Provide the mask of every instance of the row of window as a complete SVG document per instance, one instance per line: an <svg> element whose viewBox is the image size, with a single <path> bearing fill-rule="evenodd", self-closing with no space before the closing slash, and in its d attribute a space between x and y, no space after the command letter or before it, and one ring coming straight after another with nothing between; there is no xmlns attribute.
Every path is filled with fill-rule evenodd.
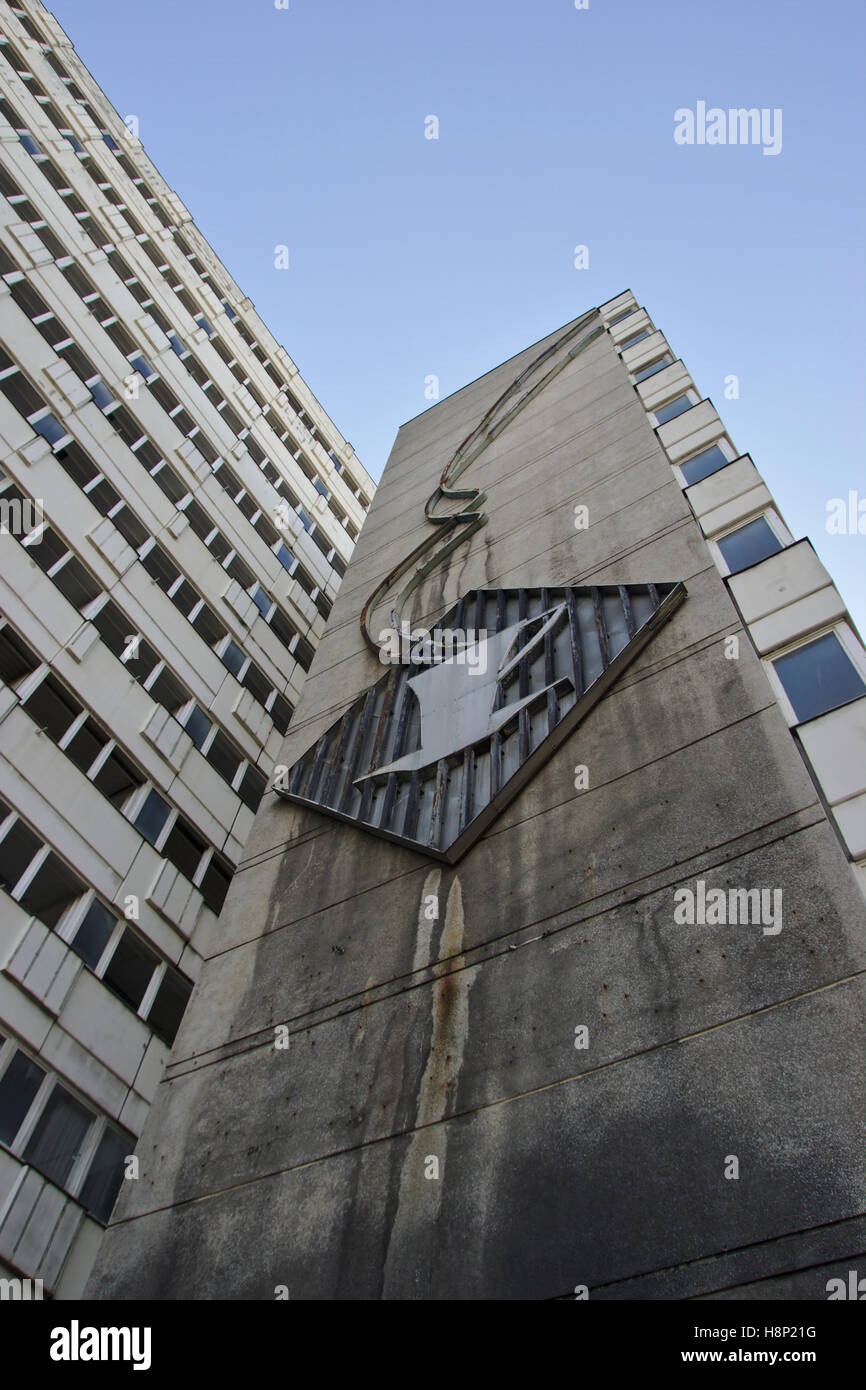
<svg viewBox="0 0 866 1390"><path fill-rule="evenodd" d="M13 812L0 802L0 887L28 914L56 933L118 998L131 1008L168 1047L173 1043L192 989L192 983L168 962L125 921Z"/></svg>
<svg viewBox="0 0 866 1390"><path fill-rule="evenodd" d="M146 181L107 131L102 130L103 140L152 212L166 229L171 230L174 241L181 253L203 281L220 297L219 291L210 273L197 254L191 248ZM290 407L328 454L338 472L345 473L343 466L314 422L308 419L303 408L287 384L226 299L221 300L223 308L241 338L252 351L280 392L285 395ZM40 86L13 44L7 38L3 50L8 62L62 135L68 140L84 162L89 158L54 104ZM48 44L40 39L43 55L77 102L93 113L86 99ZM347 473L345 481L366 511L370 500ZM353 537L358 532L336 503L331 509ZM101 191L110 190L110 200L122 207L111 184L94 178ZM244 381L255 397L256 392L249 382Z"/></svg>
<svg viewBox="0 0 866 1390"><path fill-rule="evenodd" d="M0 110L19 132L22 143L97 246L103 248L116 272L166 335L177 355L185 361L191 354L153 300L147 287L142 285L109 240L96 219L67 184L66 179L23 127L18 125L20 119L5 99L0 97ZM113 338L129 339L109 307L98 293L6 170L0 170L0 190L37 232L84 303ZM242 384L255 392L255 388L217 338L213 330L184 286L180 282L170 285L198 325L205 328L215 348ZM212 467L218 456L213 445L186 414L174 400L175 421ZM267 457L248 437L248 431L234 411L222 400L222 411L232 431L241 438L263 472ZM123 211L139 243L152 261L172 279L161 254L123 204ZM338 574L344 574L346 565L324 534L310 524L311 538ZM298 462L308 477L329 495L310 464L299 452ZM354 540L357 530L331 498L329 503ZM281 478L274 466L269 464L268 481ZM128 345L117 343L128 354L137 350L130 339ZM204 374L200 366L197 375L187 361L187 368L196 379ZM281 437L281 442L289 435L286 430Z"/></svg>
<svg viewBox="0 0 866 1390"><path fill-rule="evenodd" d="M160 581L170 598L225 666L268 712L279 731L284 734L294 708L278 693L255 662L244 654L214 613L167 555L81 447L49 411L12 360L0 348L0 390L37 433L51 443L56 459L102 514L109 518L130 546L137 549L140 560L152 577ZM26 537L13 528L38 564L64 592L72 574L77 578L71 602L81 611L101 593L99 586L54 529L45 524ZM313 651L273 609L269 612L271 626L284 643L294 642L296 659L309 664ZM7 503L19 517L26 514L26 498L9 479L0 488ZM180 697L171 714L191 697L175 678ZM124 651L129 643L129 620L121 620L128 636L119 651ZM234 575L234 559L242 566L239 557L229 558L227 570ZM251 588L255 600L259 588L253 580ZM155 654L148 675L157 661ZM89 615L99 628L95 615Z"/></svg>
<svg viewBox="0 0 866 1390"><path fill-rule="evenodd" d="M114 807L201 891L208 905L218 914L230 881L233 866L202 837L184 815L173 808L153 789L149 778L66 686L62 684L7 622L0 630L0 672L5 683L17 693L22 708ZM195 703L187 715L191 737L228 780L235 754L213 742L213 732L194 722L200 719L211 723ZM265 780L255 768L247 765L234 773L238 793L248 804L261 797ZM154 818L154 806L161 808L158 826Z"/></svg>
<svg viewBox="0 0 866 1390"><path fill-rule="evenodd" d="M145 785L146 776L60 681L8 622L0 626L0 679L18 694L24 710L117 808L123 810L133 789ZM251 810L256 811L267 781L253 765L245 761L236 748L192 699L177 711L177 717L203 755Z"/></svg>
<svg viewBox="0 0 866 1390"><path fill-rule="evenodd" d="M195 320L213 340L215 332L182 284L178 283L161 250L155 246L111 183L98 177L88 167L87 171L102 194L122 213L143 249ZM70 203L77 218L82 221L89 220L95 230L99 225L76 196L50 158L39 146L9 103L4 102L4 115L19 133L22 144L34 158L57 191ZM103 132L103 139L163 225L172 230L173 238L187 261L205 281L212 281L212 277L175 226L170 222L145 182L107 132ZM17 73L28 85L35 98L79 155L82 163L89 159L69 128L62 125L62 117L25 68ZM317 488L326 498L330 509L353 539L358 535L356 528L319 478ZM263 354L265 369L301 419L305 419L303 408ZM267 415L269 409L249 377L233 367L233 374L250 392L261 410ZM308 476L316 476L295 440L290 446ZM313 437L317 438L336 463L336 455L319 436L314 422L304 420ZM235 314L235 326L251 348L257 346L249 333L241 330ZM3 51L14 68L15 62L13 45L7 43ZM357 488L355 493L366 507L370 503ZM284 441L290 436L287 428L281 436L278 428L276 434ZM235 360L227 355L227 363Z"/></svg>
<svg viewBox="0 0 866 1390"><path fill-rule="evenodd" d="M293 642L305 659L308 646L269 595L266 608L257 595L261 587L248 567L188 491L175 470L161 457L150 439L143 434L132 450L169 499L193 521L193 529L232 577L253 597L282 642L294 654ZM0 247L0 270L14 300L57 354L67 362L90 392L93 401L125 440L140 429L125 407L121 407L92 364L67 332L62 322L20 272L4 248ZM19 409L32 404L29 419L39 411L39 420L29 422L47 438L50 429L54 444L66 434L43 401L37 406L38 394L32 388L25 394L22 384L18 383ZM146 360L134 345L127 358L132 368L144 375L155 376ZM256 513L251 519L258 530L264 524L275 549L280 543L277 530ZM140 537L133 546L137 549L147 537L147 531L139 521ZM156 389L164 386L157 377L151 384ZM303 586L309 593L313 582L306 576L308 582ZM181 406L175 400L174 411L179 413ZM244 508L243 492L237 504ZM91 478L99 471L92 464ZM162 396L161 402L167 405L171 402ZM280 621L270 621L279 612ZM117 422L112 418L120 410Z"/></svg>
<svg viewBox="0 0 866 1390"><path fill-rule="evenodd" d="M124 1159L134 1151L136 1140L132 1134L115 1126L89 1108L10 1039L0 1037L0 1140L10 1151L77 1200L95 1218L106 1225L124 1177Z"/></svg>
<svg viewBox="0 0 866 1390"><path fill-rule="evenodd" d="M113 600L102 594L99 586L54 529L42 522L26 536L18 523L9 527L60 591L96 629L104 643L152 698L182 723L215 768L250 809L256 810L264 790L265 779L210 717L203 714L188 690L144 638L128 631L131 624ZM254 694L261 695L248 659L227 635L218 645L217 653L228 670ZM25 515L26 498L8 479L0 488L6 517L14 520ZM192 611L191 621L200 623L196 630L203 634L204 612ZM289 722L290 707L276 711L281 721ZM180 589L175 592L179 605L183 600ZM195 720L196 735L189 727ZM208 722L203 735L203 720Z"/></svg>
<svg viewBox="0 0 866 1390"><path fill-rule="evenodd" d="M809 638L771 660L770 664L798 724L814 718L866 694L866 683L836 629ZM780 536L781 524L772 511L765 511L713 539L729 574L733 575L761 562L783 549L787 541ZM696 452L676 465L686 488L714 474L735 460L728 455L726 443L718 442ZM698 403L697 392L690 390L655 408L652 413L659 426L675 418ZM632 375L635 383L645 380L674 362L670 352L665 351ZM648 329L617 345L622 350L649 336ZM610 320L610 327L635 312L631 307Z"/></svg>
<svg viewBox="0 0 866 1390"><path fill-rule="evenodd" d="M138 359L149 374L144 378L158 402L215 473L220 484L269 546L273 547L278 535L253 497L249 495L208 437L183 408L175 396L149 365L128 333L72 258L64 255L56 262L68 282L135 369L140 370L133 359ZM192 365L192 355L135 276L123 274L130 269L116 250L110 250L107 257L119 276L134 292L133 280L144 297L140 301L168 337L174 349L200 387L211 382L197 361ZM242 436L245 446L274 490L290 493L293 507L300 513L300 503L229 406L223 401L223 414L233 432ZM310 523L307 527L312 539L331 566L341 577L347 567L326 536ZM306 592L312 592L312 582L306 574L296 574ZM136 437L143 437L139 428Z"/></svg>

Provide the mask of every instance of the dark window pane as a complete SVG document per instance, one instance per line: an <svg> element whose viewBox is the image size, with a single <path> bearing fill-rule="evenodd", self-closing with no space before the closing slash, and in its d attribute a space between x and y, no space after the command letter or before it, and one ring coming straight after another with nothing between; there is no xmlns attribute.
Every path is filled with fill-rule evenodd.
<svg viewBox="0 0 866 1390"><path fill-rule="evenodd" d="M40 662L37 656L12 628L7 625L0 630L0 678L5 684L12 686L23 677L36 669Z"/></svg>
<svg viewBox="0 0 866 1390"><path fill-rule="evenodd" d="M211 764L226 781L231 782L237 772L241 759L240 755L231 742L222 731L218 730L206 754L207 761Z"/></svg>
<svg viewBox="0 0 866 1390"><path fill-rule="evenodd" d="M107 515L120 501L120 495L109 482L103 477L87 489L87 496L102 515Z"/></svg>
<svg viewBox="0 0 866 1390"><path fill-rule="evenodd" d="M66 1182L79 1156L93 1118L92 1114L60 1086L55 1085L24 1152L25 1161L31 1164L61 1188Z"/></svg>
<svg viewBox="0 0 866 1390"><path fill-rule="evenodd" d="M73 949L91 968L95 968L118 921L113 914L97 900L94 900L86 912L71 944Z"/></svg>
<svg viewBox="0 0 866 1390"><path fill-rule="evenodd" d="M34 537L33 541L25 547L28 554L44 572L48 572L56 563L69 553L68 546L49 526L45 526L39 535ZM9 489L3 495L9 497Z"/></svg>
<svg viewBox="0 0 866 1390"><path fill-rule="evenodd" d="M174 584L179 577L180 572L159 545L154 545L142 559L142 563L150 576L156 581L160 588L166 591Z"/></svg>
<svg viewBox="0 0 866 1390"><path fill-rule="evenodd" d="M308 671L313 659L314 650L311 644L305 639L300 637L296 645L294 652L295 658L304 670Z"/></svg>
<svg viewBox="0 0 866 1390"><path fill-rule="evenodd" d="M235 555L226 567L228 574L239 583L241 587L245 590L249 589L255 581L255 576L249 567L242 561L238 555Z"/></svg>
<svg viewBox="0 0 866 1390"><path fill-rule="evenodd" d="M153 474L155 481L162 491L175 505L186 496L188 490L174 470L166 463Z"/></svg>
<svg viewBox="0 0 866 1390"><path fill-rule="evenodd" d="M223 663L231 673L237 676L243 665L246 659L242 650L230 639L221 655L221 659Z"/></svg>
<svg viewBox="0 0 866 1390"><path fill-rule="evenodd" d="M162 851L163 856L176 866L187 878L192 879L200 865L202 856L207 847L206 842L197 835L188 824L178 817L170 831Z"/></svg>
<svg viewBox="0 0 866 1390"><path fill-rule="evenodd" d="M185 727L196 746L201 749L204 740L212 728L212 722L197 704L190 713L186 720Z"/></svg>
<svg viewBox="0 0 866 1390"><path fill-rule="evenodd" d="M254 812L257 810L266 786L266 778L255 768L249 765L245 771L238 792L239 796L246 806Z"/></svg>
<svg viewBox="0 0 866 1390"><path fill-rule="evenodd" d="M211 648L226 635L225 629L205 603L197 614L192 623L194 629Z"/></svg>
<svg viewBox="0 0 866 1390"><path fill-rule="evenodd" d="M146 839L152 844L156 842L170 812L170 808L164 800L155 789L151 789L148 793L135 821L135 826Z"/></svg>
<svg viewBox="0 0 866 1390"><path fill-rule="evenodd" d="M620 350L624 350L641 341L649 336L649 330L642 330L642 331L630 337L619 344Z"/></svg>
<svg viewBox="0 0 866 1390"><path fill-rule="evenodd" d="M0 384L0 390L7 399L23 417L32 416L33 411L42 409L44 402L42 396L38 396L27 380L17 371L13 377L4 377Z"/></svg>
<svg viewBox="0 0 866 1390"><path fill-rule="evenodd" d="M168 1046L172 1045L192 990L191 983L169 967L164 977L148 1016L148 1023L153 1030Z"/></svg>
<svg viewBox="0 0 866 1390"><path fill-rule="evenodd" d="M128 928L121 938L102 977L107 986L134 1009L138 1008L159 962L158 956Z"/></svg>
<svg viewBox="0 0 866 1390"><path fill-rule="evenodd" d="M175 714L190 699L189 694L184 686L167 668L163 668L149 689L150 696L171 713Z"/></svg>
<svg viewBox="0 0 866 1390"><path fill-rule="evenodd" d="M679 465L687 486L693 485L727 465L730 461L718 445L713 445Z"/></svg>
<svg viewBox="0 0 866 1390"><path fill-rule="evenodd" d="M19 900L24 911L38 918L46 927L53 929L70 905L85 892L84 884L62 862L52 851L38 870Z"/></svg>
<svg viewBox="0 0 866 1390"><path fill-rule="evenodd" d="M192 610L199 602L200 596L188 581L184 579L171 595L171 599L174 604L184 616L188 617Z"/></svg>
<svg viewBox="0 0 866 1390"><path fill-rule="evenodd" d="M32 428L40 435L53 445L66 436L67 430L53 414L48 413L32 424Z"/></svg>
<svg viewBox="0 0 866 1390"><path fill-rule="evenodd" d="M286 733L293 711L293 706L281 695L277 695L271 709L271 715L274 725L281 734Z"/></svg>
<svg viewBox="0 0 866 1390"><path fill-rule="evenodd" d="M81 706L69 695L50 673L24 702L23 706L34 721L57 743L81 712Z"/></svg>
<svg viewBox="0 0 866 1390"><path fill-rule="evenodd" d="M264 706L272 691L273 687L253 661L251 661L242 681L243 686L249 690L257 701Z"/></svg>
<svg viewBox="0 0 866 1390"><path fill-rule="evenodd" d="M201 885L201 892L205 902L217 915L221 909L230 884L232 871L227 865L219 861L214 854L203 877Z"/></svg>
<svg viewBox="0 0 866 1390"><path fill-rule="evenodd" d="M0 1080L0 1141L11 1144L27 1112L46 1073L21 1051L16 1052Z"/></svg>
<svg viewBox="0 0 866 1390"><path fill-rule="evenodd" d="M20 820L16 820L0 842L0 887L11 891L33 859L34 855L42 847L42 843L34 833Z"/></svg>
<svg viewBox="0 0 866 1390"><path fill-rule="evenodd" d="M127 758L115 748L100 768L93 780L96 787L119 809L123 806L131 792L142 784L144 778Z"/></svg>
<svg viewBox="0 0 866 1390"><path fill-rule="evenodd" d="M273 605L270 596L258 585L252 596L254 602L262 615L266 617L270 611Z"/></svg>
<svg viewBox="0 0 866 1390"><path fill-rule="evenodd" d="M111 518L112 522L130 546L137 551L149 537L149 533L144 526L130 510L125 503Z"/></svg>
<svg viewBox="0 0 866 1390"><path fill-rule="evenodd" d="M100 587L76 557L72 556L52 578L54 583L72 605L79 611L101 594Z"/></svg>
<svg viewBox="0 0 866 1390"><path fill-rule="evenodd" d="M691 408L693 404L685 394L668 403L655 409L654 413L658 424L661 425L675 418Z"/></svg>
<svg viewBox="0 0 866 1390"><path fill-rule="evenodd" d="M65 748L65 752L81 771L86 773L108 741L108 736L93 719L88 718Z"/></svg>
<svg viewBox="0 0 866 1390"><path fill-rule="evenodd" d="M775 660L773 664L794 709L798 721L805 721L858 697L866 693L866 685L843 648L835 633L828 633L815 640Z"/></svg>
<svg viewBox="0 0 866 1390"><path fill-rule="evenodd" d="M633 375L635 382L640 382L648 378L662 370L667 366L671 364L671 360L669 356L662 356Z"/></svg>
<svg viewBox="0 0 866 1390"><path fill-rule="evenodd" d="M783 547L764 517L759 517L719 540L718 544L724 558L732 574L760 561L777 552Z"/></svg>
<svg viewBox="0 0 866 1390"><path fill-rule="evenodd" d="M103 1134L81 1190L79 1201L100 1222L107 1223L124 1177L124 1159L134 1151L135 1140L131 1137L109 1128Z"/></svg>

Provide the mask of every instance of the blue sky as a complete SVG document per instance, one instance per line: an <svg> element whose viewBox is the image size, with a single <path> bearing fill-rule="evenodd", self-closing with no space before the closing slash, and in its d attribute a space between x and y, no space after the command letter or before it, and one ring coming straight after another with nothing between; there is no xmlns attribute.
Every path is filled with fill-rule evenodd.
<svg viewBox="0 0 866 1390"><path fill-rule="evenodd" d="M827 501L856 489L864 500L864 50L866 6L859 0L591 0L583 11L570 0L293 0L285 11L269 0L160 0L128 6L113 0L52 0L51 7L121 115L135 114L148 152L376 479L400 423L425 409L424 378L436 374L444 396L586 309L630 286L721 413L737 448L752 454L796 538L808 533L863 630L865 536L827 534ZM683 146L674 142L674 112L703 100L717 107L782 108L782 150L774 157L751 145ZM277 244L289 246L290 269L273 268ZM574 269L577 244L589 248L589 270ZM725 377L738 376L740 399L725 399ZM426 116L439 119L439 140L424 139Z"/></svg>

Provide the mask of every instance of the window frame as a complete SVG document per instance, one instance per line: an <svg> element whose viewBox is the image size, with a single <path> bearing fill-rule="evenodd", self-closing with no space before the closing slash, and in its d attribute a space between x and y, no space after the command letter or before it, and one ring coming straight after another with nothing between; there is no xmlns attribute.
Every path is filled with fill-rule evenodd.
<svg viewBox="0 0 866 1390"><path fill-rule="evenodd" d="M719 571L725 577L746 572L752 565L736 571L731 571L721 549L720 542L724 540L757 519L764 519L780 544L782 551L793 544L793 536L773 506L765 506L737 520L707 539L707 543ZM763 563L763 560L751 562L755 564Z"/></svg>
<svg viewBox="0 0 866 1390"><path fill-rule="evenodd" d="M788 725L792 729L828 715L860 699L866 699L866 691L807 719L803 720L797 716L780 676L776 672L774 663L781 658L830 634L834 634L861 680L866 684L866 654L849 622L844 619L840 619L835 622L804 634L780 647L763 655L762 661L772 688Z"/></svg>

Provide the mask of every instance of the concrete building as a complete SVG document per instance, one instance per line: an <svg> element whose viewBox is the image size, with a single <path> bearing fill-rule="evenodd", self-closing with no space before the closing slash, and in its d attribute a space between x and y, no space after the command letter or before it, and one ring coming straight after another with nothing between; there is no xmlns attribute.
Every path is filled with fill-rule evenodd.
<svg viewBox="0 0 866 1390"><path fill-rule="evenodd" d="M50 12L30 2L0 9L0 792L0 1276L41 1279L44 1295L79 1295L144 1120L201 962L197 941L214 926L371 498L374 486L347 443L84 66Z"/></svg>
<svg viewBox="0 0 866 1390"><path fill-rule="evenodd" d="M140 1179L125 1184L87 1293L99 1299L827 1298L827 1285L864 1247L859 1151L864 933L866 658L840 597L807 540L794 539L756 469L630 291L476 380L401 428L288 733L274 785L258 813L143 1135ZM480 721L470 676L440 675L432 654L415 702L394 697L409 677L376 658L393 606L397 623L467 626L517 634L497 665L497 692ZM533 774L461 850L465 829L537 754ZM599 680L602 696L544 761L568 710ZM424 702L435 684L439 704L426 724ZM447 732L470 729L462 750Z"/></svg>

